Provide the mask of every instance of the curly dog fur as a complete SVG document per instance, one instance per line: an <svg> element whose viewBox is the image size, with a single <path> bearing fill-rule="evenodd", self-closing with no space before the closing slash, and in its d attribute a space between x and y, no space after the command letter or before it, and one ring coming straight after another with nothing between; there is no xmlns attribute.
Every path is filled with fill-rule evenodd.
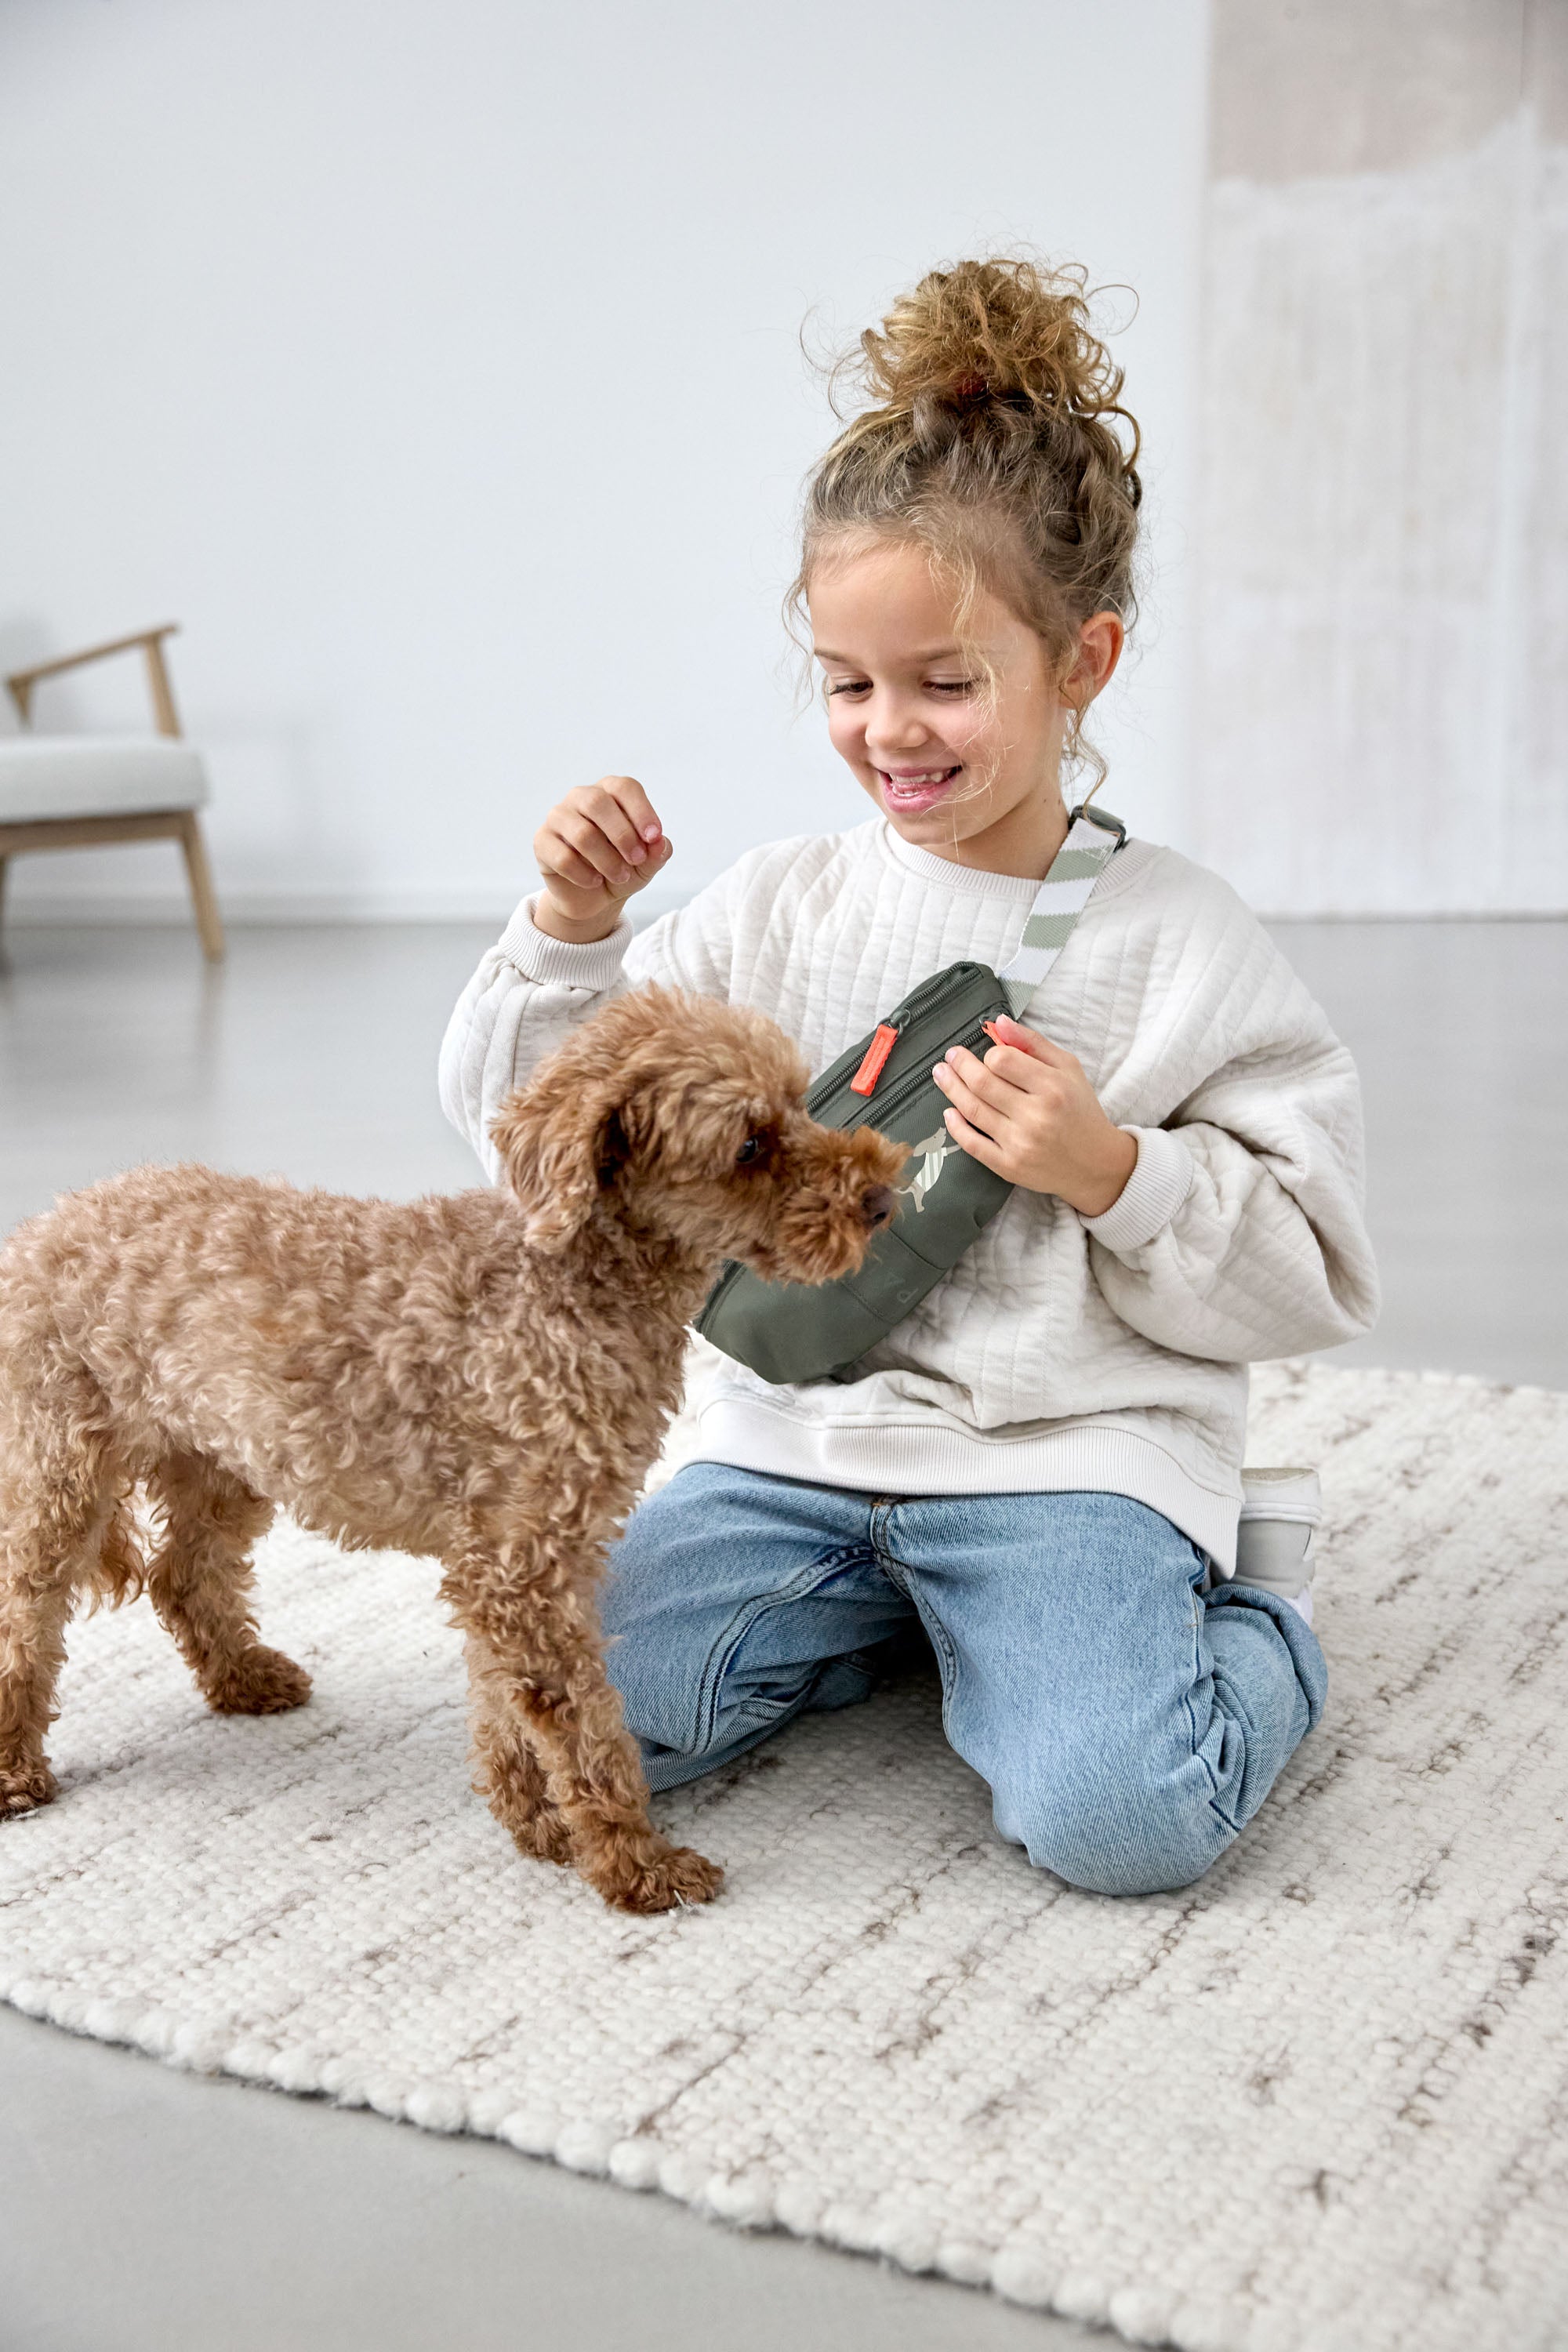
<svg viewBox="0 0 1568 2352"><path fill-rule="evenodd" d="M0 1817L44 1804L56 1791L43 1747L74 1601L148 1594L214 1710L258 1715L303 1704L310 1678L257 1636L248 1555L278 1507L348 1547L395 1547L440 1561L443 1595L468 1644L476 1787L526 1853L574 1864L612 1906L645 1912L710 1897L721 1874L651 1827L639 1758L605 1672L595 1597L606 1547L635 1499L679 1392L685 1330L723 1255L770 1276L817 1283L858 1267L906 1153L870 1129L825 1130L803 1111L807 1072L796 1047L763 1016L651 988L613 1002L506 1101L492 1129L505 1186L403 1205L335 1196L191 1166L139 1169L66 1198L0 1248ZM140 1486L153 1535L144 1550L132 1508Z"/></svg>

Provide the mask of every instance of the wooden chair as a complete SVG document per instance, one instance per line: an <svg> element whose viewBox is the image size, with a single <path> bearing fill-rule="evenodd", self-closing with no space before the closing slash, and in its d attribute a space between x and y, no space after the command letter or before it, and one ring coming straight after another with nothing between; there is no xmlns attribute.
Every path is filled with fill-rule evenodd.
<svg viewBox="0 0 1568 2352"><path fill-rule="evenodd" d="M201 756L182 736L162 645L179 625L170 623L11 673L5 680L26 732L0 740L0 900L9 857L21 852L164 838L177 840L183 851L199 937L205 955L216 961L224 955L224 933L197 814L211 797ZM34 689L42 681L91 662L140 648L143 652L156 730L153 738L35 735L30 731Z"/></svg>

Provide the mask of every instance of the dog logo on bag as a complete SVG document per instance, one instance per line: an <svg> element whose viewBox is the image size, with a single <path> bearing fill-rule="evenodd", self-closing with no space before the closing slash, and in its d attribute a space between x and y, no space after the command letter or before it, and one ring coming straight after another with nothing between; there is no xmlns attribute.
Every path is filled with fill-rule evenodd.
<svg viewBox="0 0 1568 2352"><path fill-rule="evenodd" d="M896 1189L902 1194L912 1199L917 1213L923 1212L924 1197L934 1186L947 1160L960 1150L944 1129L939 1129L930 1137L911 1147L911 1157L919 1160L921 1164L910 1182Z"/></svg>

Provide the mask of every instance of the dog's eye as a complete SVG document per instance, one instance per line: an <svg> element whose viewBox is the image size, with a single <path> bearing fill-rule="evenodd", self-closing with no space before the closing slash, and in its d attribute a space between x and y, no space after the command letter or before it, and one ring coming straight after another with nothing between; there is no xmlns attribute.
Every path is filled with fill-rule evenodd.
<svg viewBox="0 0 1568 2352"><path fill-rule="evenodd" d="M754 1134L748 1137L736 1152L736 1163L742 1165L754 1161L760 1155L763 1150L763 1138Z"/></svg>

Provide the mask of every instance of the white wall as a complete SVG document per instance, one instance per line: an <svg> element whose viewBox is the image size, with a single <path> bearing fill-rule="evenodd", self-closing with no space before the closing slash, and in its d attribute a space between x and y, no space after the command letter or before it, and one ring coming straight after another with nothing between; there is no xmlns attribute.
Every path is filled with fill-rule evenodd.
<svg viewBox="0 0 1568 2352"><path fill-rule="evenodd" d="M211 754L217 877L231 912L501 913L530 879L529 839L545 805L570 783L627 768L647 782L694 886L755 838L858 820L864 808L808 716L795 719L777 616L798 479L831 425L795 344L808 312L842 340L924 267L970 249L1026 240L1137 288L1142 306L1119 343L1149 444L1152 587L1142 655L1104 716L1114 805L1155 837L1179 833L1184 799L1187 448L1204 159L1205 14L1201 0L798 0L790 7L616 0L9 0L0 14L0 448L5 449L0 667L169 616L183 620L174 677L189 730ZM173 891L172 854L152 847L21 861L13 887L17 910ZM139 709L132 672L39 692L39 724L116 725Z"/></svg>

